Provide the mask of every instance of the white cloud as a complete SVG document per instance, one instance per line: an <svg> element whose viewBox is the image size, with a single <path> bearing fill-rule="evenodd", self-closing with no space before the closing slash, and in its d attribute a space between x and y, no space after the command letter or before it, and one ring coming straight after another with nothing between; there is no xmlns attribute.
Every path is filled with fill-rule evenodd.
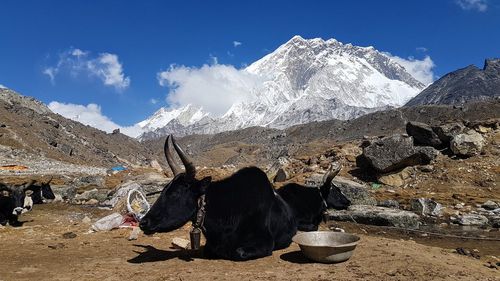
<svg viewBox="0 0 500 281"><path fill-rule="evenodd" d="M108 53L104 53L99 55L98 59L88 61L87 66L91 73L99 77L103 81L105 85L112 86L119 90L126 89L130 84L130 78L125 76L123 73L123 69L121 64L118 60L118 55Z"/></svg>
<svg viewBox="0 0 500 281"><path fill-rule="evenodd" d="M460 6L463 10L475 10L481 12L485 12L488 8L488 1L486 0L456 0L455 3Z"/></svg>
<svg viewBox="0 0 500 281"><path fill-rule="evenodd" d="M75 49L71 52L72 55L78 57L85 56L90 52L86 51L83 51L80 49L77 48Z"/></svg>
<svg viewBox="0 0 500 281"><path fill-rule="evenodd" d="M158 103L160 101L158 99L152 98L150 99L150 103L154 105Z"/></svg>
<svg viewBox="0 0 500 281"><path fill-rule="evenodd" d="M48 75L52 84L56 83L55 82L56 68L52 67L47 67L49 68L45 68L42 73Z"/></svg>
<svg viewBox="0 0 500 281"><path fill-rule="evenodd" d="M5 85L0 84L0 89L7 89L7 87L3 86Z"/></svg>
<svg viewBox="0 0 500 281"><path fill-rule="evenodd" d="M397 56L393 56L389 54L387 54L390 58L405 68L407 72L411 74L414 78L426 85L428 85L434 81L434 76L433 69L435 65L431 58L428 56L421 60L416 59L412 57L405 59Z"/></svg>
<svg viewBox="0 0 500 281"><path fill-rule="evenodd" d="M263 81L258 76L251 74L244 70L239 70L230 65L223 65L216 64L212 65L204 65L200 68L195 68L173 65L167 70L157 74L158 81L161 86L169 87L169 93L166 100L174 107L191 104L195 106L203 107L205 111L218 115L223 114L235 103L254 98L253 90L262 85Z"/></svg>
<svg viewBox="0 0 500 281"><path fill-rule="evenodd" d="M417 47L416 50L418 52L426 52L429 50L425 47Z"/></svg>
<svg viewBox="0 0 500 281"><path fill-rule="evenodd" d="M237 41L233 41L233 45L234 47L238 47L238 46L242 45L242 42Z"/></svg>
<svg viewBox="0 0 500 281"><path fill-rule="evenodd" d="M51 101L48 106L52 111L72 120L85 124L104 131L110 134L115 129L120 129L121 132L129 136L134 137L139 136L142 132L141 128L137 125L126 127L121 126L115 123L109 118L101 113L101 106L91 103L87 105L82 105L67 103L60 103L56 101Z"/></svg>
<svg viewBox="0 0 500 281"><path fill-rule="evenodd" d="M130 83L130 78L125 76L122 65L119 61L117 54L103 53L100 54L96 57L89 57L90 52L75 48L66 51L59 54L59 60L55 66L46 67L42 72L44 74L48 76L54 85L56 76L62 73L68 73L73 77L78 77L81 73L91 77L96 77L102 81L104 85L114 87L116 90L121 91L129 87Z"/></svg>

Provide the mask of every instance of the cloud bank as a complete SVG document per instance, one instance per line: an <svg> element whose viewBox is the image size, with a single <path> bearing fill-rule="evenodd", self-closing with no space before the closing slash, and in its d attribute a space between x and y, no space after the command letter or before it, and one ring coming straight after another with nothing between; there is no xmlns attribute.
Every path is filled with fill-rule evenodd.
<svg viewBox="0 0 500 281"><path fill-rule="evenodd" d="M435 65L430 56L425 56L425 58L421 60L415 59L414 57L410 57L406 59L400 57L387 54L390 58L405 68L407 72L411 74L414 78L426 85L431 84L434 80L434 76L433 69Z"/></svg>
<svg viewBox="0 0 500 281"><path fill-rule="evenodd" d="M190 104L198 107L202 107L206 111L218 115L224 114L233 104L250 99L254 97L253 90L264 84L261 77L251 74L244 70L240 70L230 65L224 65L214 64L212 65L204 65L199 68L172 65L169 69L158 73L157 78L160 85L169 88L169 93L167 97L167 101L173 108Z"/></svg>
<svg viewBox="0 0 500 281"><path fill-rule="evenodd" d="M51 101L48 106L50 110L67 118L104 131L109 133L118 128L122 133L132 137L137 137L142 133L141 128L135 125L135 126L124 127L115 123L108 117L102 114L100 105L92 103L85 105L81 105L69 103L62 103L55 101Z"/></svg>
<svg viewBox="0 0 500 281"><path fill-rule="evenodd" d="M488 1L486 0L456 0L455 3L464 10L475 10L481 12L485 12L488 8Z"/></svg>
<svg viewBox="0 0 500 281"><path fill-rule="evenodd" d="M84 51L76 48L65 51L59 54L59 59L56 65L44 68L42 73L49 76L51 83L55 83L56 76L57 76L61 73L67 73L75 78L83 74L91 77L95 77L102 81L103 85L113 87L118 91L122 91L128 88L130 84L130 77L125 76L122 64L121 64L117 55L109 53L102 53L95 57L92 57L89 51Z"/></svg>

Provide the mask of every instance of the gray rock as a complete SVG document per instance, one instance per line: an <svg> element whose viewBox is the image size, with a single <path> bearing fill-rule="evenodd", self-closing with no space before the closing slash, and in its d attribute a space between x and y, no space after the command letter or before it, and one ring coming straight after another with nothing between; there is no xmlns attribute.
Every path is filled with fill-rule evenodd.
<svg viewBox="0 0 500 281"><path fill-rule="evenodd" d="M417 213L418 214L425 216L441 216L443 207L440 203L438 203L431 199L427 198L417 198L419 199L414 199L410 200L411 211L413 211Z"/></svg>
<svg viewBox="0 0 500 281"><path fill-rule="evenodd" d="M73 182L74 185L78 187L85 186L93 185L96 186L103 186L105 181L103 176L93 175L89 176L86 176L78 178L76 178Z"/></svg>
<svg viewBox="0 0 500 281"><path fill-rule="evenodd" d="M351 205L376 205L377 201L373 197L368 191L369 190L367 186L353 181L339 176L336 176L332 182L332 186L338 187L345 196L351 201Z"/></svg>
<svg viewBox="0 0 500 281"><path fill-rule="evenodd" d="M489 224L494 228L500 228L500 215L495 215L497 216L492 216L488 218Z"/></svg>
<svg viewBox="0 0 500 281"><path fill-rule="evenodd" d="M413 212L388 208L365 205L354 205L349 207L349 209L340 211L329 210L329 217L334 220L341 221L354 221L357 223L372 225L390 226L415 229L420 225L419 216Z"/></svg>
<svg viewBox="0 0 500 281"><path fill-rule="evenodd" d="M288 178L288 173L283 168L279 168L275 176L273 181L276 182L283 182L287 180Z"/></svg>
<svg viewBox="0 0 500 281"><path fill-rule="evenodd" d="M97 196L98 198L99 190L96 188L89 190L84 192L80 194L75 194L77 195L73 198L76 200L83 201L87 201L91 199L96 199Z"/></svg>
<svg viewBox="0 0 500 281"><path fill-rule="evenodd" d="M53 191L53 192L56 196L58 195L64 200L73 200L77 193L76 191L76 187L72 185L68 186L56 186L52 185L51 187Z"/></svg>
<svg viewBox="0 0 500 281"><path fill-rule="evenodd" d="M386 173L404 168L408 166L429 164L439 153L432 147L415 147L413 144L413 138L405 135L394 135L384 138L375 140L367 146L363 148L363 156L369 165L379 172Z"/></svg>
<svg viewBox="0 0 500 281"><path fill-rule="evenodd" d="M450 147L453 153L460 156L469 157L479 154L482 150L485 142L484 138L480 134L473 130L469 130L468 132L456 135L452 140L450 144Z"/></svg>
<svg viewBox="0 0 500 281"><path fill-rule="evenodd" d="M430 126L424 123L416 122L408 122L406 125L406 130L407 134L413 137L415 143L419 145L430 146L437 148L442 146L443 144L438 135L434 132Z"/></svg>
<svg viewBox="0 0 500 281"><path fill-rule="evenodd" d="M461 225L468 226L483 226L488 224L488 218L483 215L475 214L466 214L459 216L456 220L457 223Z"/></svg>
<svg viewBox="0 0 500 281"><path fill-rule="evenodd" d="M377 206L389 208L399 209L399 202L395 200L390 200L390 199L388 200L384 200L377 203Z"/></svg>
<svg viewBox="0 0 500 281"><path fill-rule="evenodd" d="M489 200L487 201L481 205L481 207L487 210L494 210L500 207L500 205L497 203L493 201Z"/></svg>
<svg viewBox="0 0 500 281"><path fill-rule="evenodd" d="M432 129L443 143L444 144L448 145L453 138L454 137L459 134L462 133L465 128L464 124L454 122L456 123L449 123L437 126L433 126Z"/></svg>

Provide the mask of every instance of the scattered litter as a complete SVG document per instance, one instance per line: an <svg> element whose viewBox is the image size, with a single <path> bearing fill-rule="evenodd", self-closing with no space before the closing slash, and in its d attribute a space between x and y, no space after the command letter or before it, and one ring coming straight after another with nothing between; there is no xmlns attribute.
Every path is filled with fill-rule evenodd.
<svg viewBox="0 0 500 281"><path fill-rule="evenodd" d="M371 189L379 189L381 186L381 184L377 183L372 183L371 187L373 188Z"/></svg>
<svg viewBox="0 0 500 281"><path fill-rule="evenodd" d="M61 236L65 239L72 239L77 237L77 235L75 233L71 232L67 232L65 233Z"/></svg>
<svg viewBox="0 0 500 281"><path fill-rule="evenodd" d="M137 220L140 221L146 214L149 210L150 209L150 205L147 201L145 196L142 192L137 189L132 189L128 192L127 201L127 209L130 213L134 214Z"/></svg>
<svg viewBox="0 0 500 281"><path fill-rule="evenodd" d="M118 213L114 213L112 214L102 218L97 221L92 225L92 229L95 231L108 231L112 229L117 228L124 222L124 219L122 215Z"/></svg>
<svg viewBox="0 0 500 281"><path fill-rule="evenodd" d="M126 170L126 167L120 165L118 166L112 167L111 169L112 171L116 171L117 172Z"/></svg>
<svg viewBox="0 0 500 281"><path fill-rule="evenodd" d="M331 227L330 230L332 230L334 232L340 232L345 233L345 230L341 228L337 227Z"/></svg>
<svg viewBox="0 0 500 281"><path fill-rule="evenodd" d="M123 221L119 228L135 228L139 225L139 221L135 218L134 214L129 213L124 215L123 216Z"/></svg>
<svg viewBox="0 0 500 281"><path fill-rule="evenodd" d="M174 238L173 238L171 243L174 248L183 249L189 249L190 247L190 241L182 238L176 237Z"/></svg>

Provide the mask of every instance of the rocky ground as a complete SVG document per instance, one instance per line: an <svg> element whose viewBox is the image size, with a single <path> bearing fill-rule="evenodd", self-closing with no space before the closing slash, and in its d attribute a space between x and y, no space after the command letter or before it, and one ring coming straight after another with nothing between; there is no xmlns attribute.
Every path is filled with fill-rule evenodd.
<svg viewBox="0 0 500 281"><path fill-rule="evenodd" d="M359 235L361 240L352 258L347 262L330 265L313 263L304 258L295 244L285 250L275 251L272 256L247 262L235 262L220 260L206 260L199 253L172 249L171 242L174 237L188 238L189 226L170 233L148 236L140 235L137 241L127 241L130 230L122 229L107 232L89 233L90 223L110 212L88 207L59 204L48 204L40 206L21 218L26 222L22 228L0 228L0 239L2 243L0 270L0 280L108 280L236 280L422 280L500 280L497 270L486 267L485 264L493 259L490 254L484 255L479 259L458 254L453 249L423 245L418 237L392 235L383 229L373 229L353 226L348 230ZM90 218L90 222L84 218Z"/></svg>
<svg viewBox="0 0 500 281"><path fill-rule="evenodd" d="M288 182L317 186L331 163L342 163L343 169L333 182L353 203L348 210L329 212L335 226L362 235L362 242L353 259L346 263L330 266L310 263L301 256L296 245L264 259L242 263L204 260L198 253L182 253L169 250L170 241L174 236L187 237L187 228L168 234L159 234L132 242L127 241L129 230L87 234L91 222L113 211L123 212L123 203L119 199L129 187L137 185L146 193L153 193L162 189L171 178L171 172L163 170L162 140L151 140L141 144L118 133L106 134L44 111L44 107L35 101L11 96L8 102L0 99L0 114L7 117L0 122L0 180L7 185L22 185L34 180L38 182L50 181L57 198L54 203L38 206L21 219L27 222L20 228L0 228L2 247L0 269L0 280L72 280L78 278L88 279L100 275L105 281L131 277L152 280L220 279L224 280L245 279L374 280L457 280L497 280L500 233L500 106L499 100L453 107L429 106L396 109L367 115L351 121L334 120L297 126L284 130L252 128L206 136L188 136L178 140L198 166L198 177L211 176L216 180L229 175L242 166L255 165L265 170L277 189ZM117 173L108 168L121 164L127 168ZM157 195L150 195L148 200L153 203ZM76 150L65 150L68 144ZM18 117L28 115L31 119Z"/></svg>

